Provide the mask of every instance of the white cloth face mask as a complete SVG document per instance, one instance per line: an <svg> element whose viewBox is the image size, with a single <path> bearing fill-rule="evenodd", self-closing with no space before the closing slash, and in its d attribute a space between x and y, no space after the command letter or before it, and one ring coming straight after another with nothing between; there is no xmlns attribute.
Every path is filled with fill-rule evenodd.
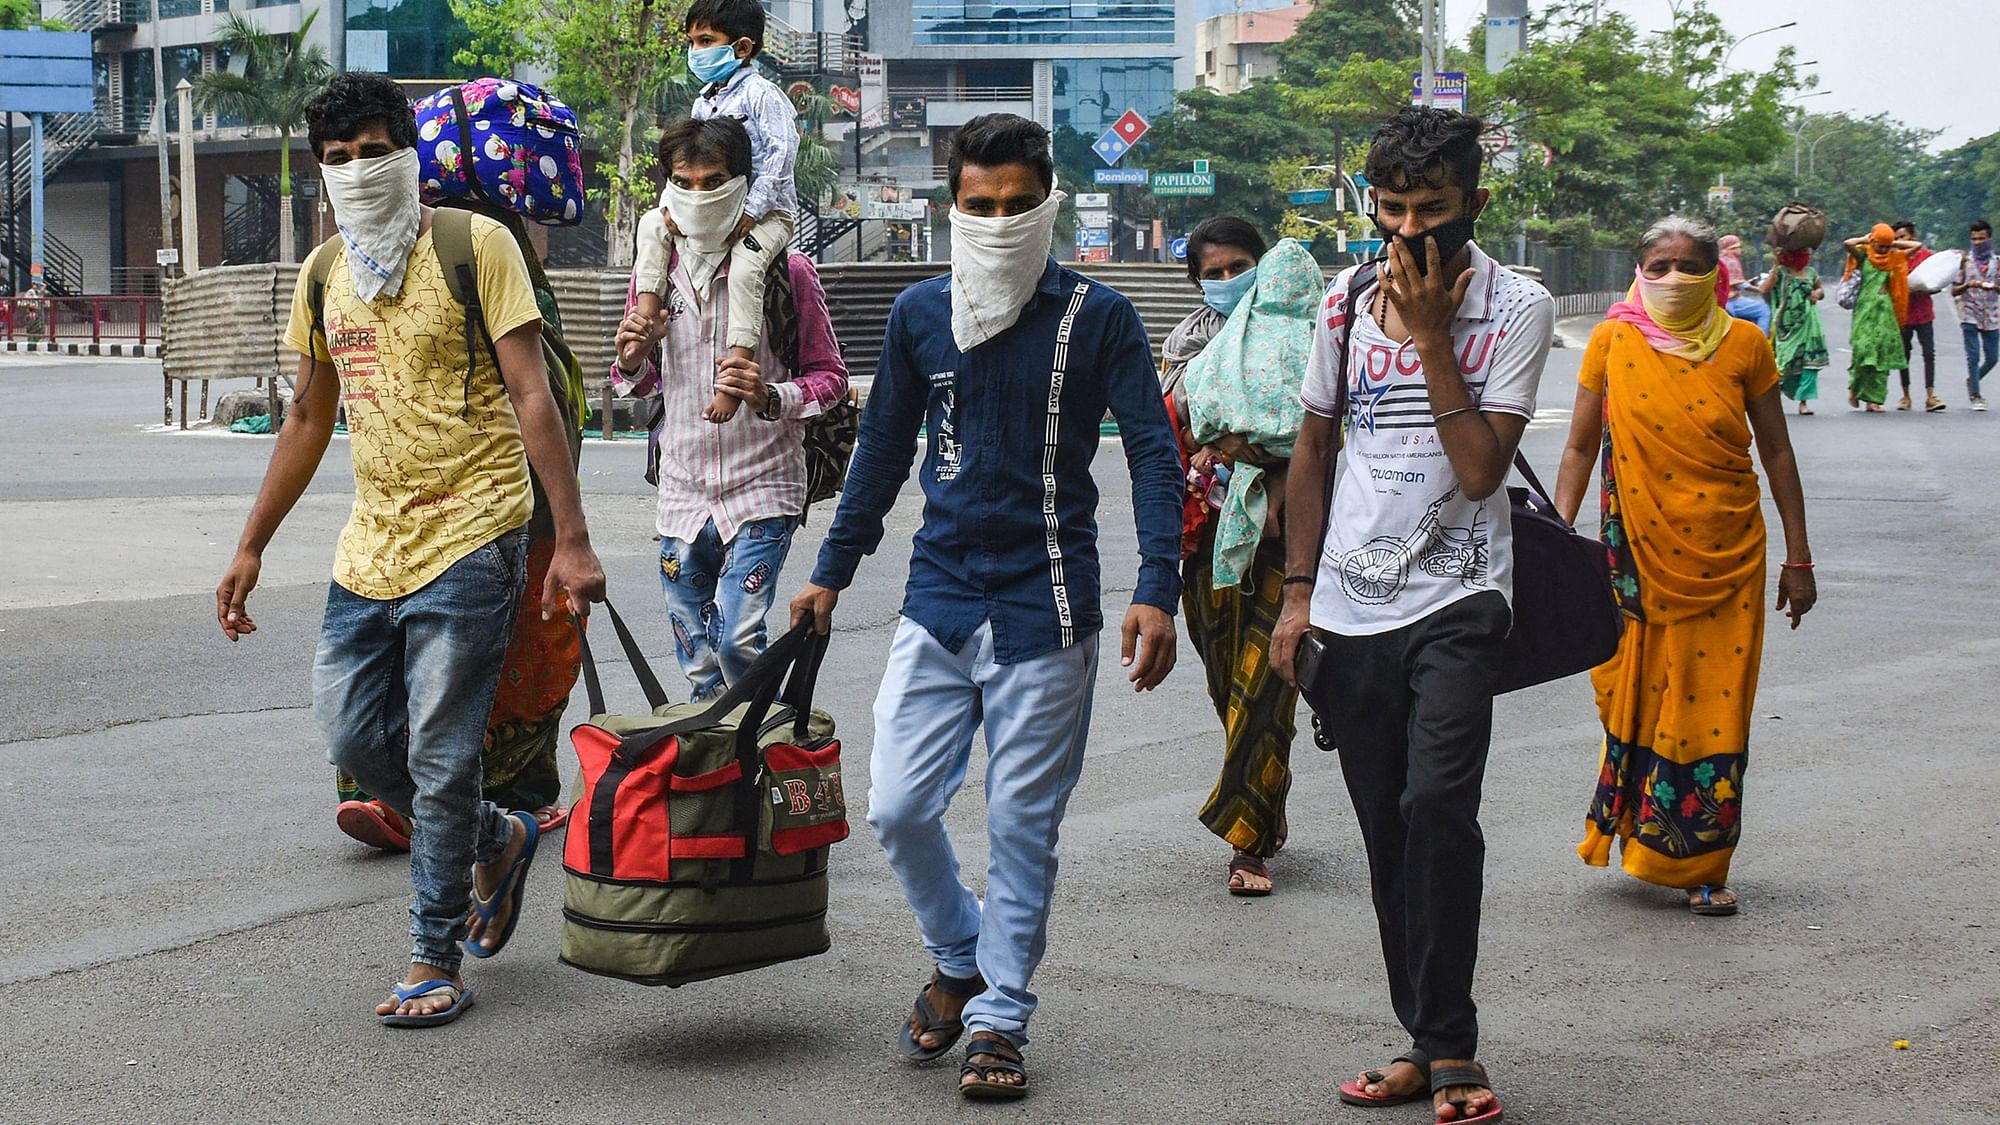
<svg viewBox="0 0 2000 1125"><path fill-rule="evenodd" d="M660 200L682 233L683 263L698 291L705 293L730 251L729 240L743 214L748 185L748 177L736 176L717 189L705 191L682 188L669 182L663 191Z"/></svg>
<svg viewBox="0 0 2000 1125"><path fill-rule="evenodd" d="M358 296L365 302L398 295L407 271L409 256L419 236L422 214L418 187L419 157L416 148L403 148L384 155L351 160L339 165L321 165L321 176L346 247L349 272Z"/></svg>
<svg viewBox="0 0 2000 1125"><path fill-rule="evenodd" d="M966 352L1003 332L1017 321L1047 267L1054 222L1066 193L1053 189L1046 201L1031 210L1010 216L972 216L953 208L950 213L952 254L951 259L952 332L960 352Z"/></svg>

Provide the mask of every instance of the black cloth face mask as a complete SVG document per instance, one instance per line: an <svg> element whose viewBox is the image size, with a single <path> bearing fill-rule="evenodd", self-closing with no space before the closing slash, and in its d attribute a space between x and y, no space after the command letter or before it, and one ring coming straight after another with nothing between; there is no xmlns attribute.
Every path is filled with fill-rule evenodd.
<svg viewBox="0 0 2000 1125"><path fill-rule="evenodd" d="M1427 229L1414 236L1404 236L1382 223L1378 215L1372 218L1387 245L1402 237L1420 276L1428 275L1427 243L1433 241L1437 244L1440 263L1447 264L1473 239L1477 214L1462 215Z"/></svg>

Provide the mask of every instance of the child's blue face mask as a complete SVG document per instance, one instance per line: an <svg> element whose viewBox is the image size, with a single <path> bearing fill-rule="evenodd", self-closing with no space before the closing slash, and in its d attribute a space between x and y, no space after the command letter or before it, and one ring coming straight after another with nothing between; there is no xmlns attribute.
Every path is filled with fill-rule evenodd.
<svg viewBox="0 0 2000 1125"><path fill-rule="evenodd" d="M1205 303L1225 317L1231 315L1235 308L1254 285L1257 269L1253 267L1233 277L1223 280L1201 279L1199 283L1202 289Z"/></svg>
<svg viewBox="0 0 2000 1125"><path fill-rule="evenodd" d="M741 63L735 53L733 43L703 48L690 48L687 52L687 65L691 74L704 83L714 83L728 78L736 72Z"/></svg>

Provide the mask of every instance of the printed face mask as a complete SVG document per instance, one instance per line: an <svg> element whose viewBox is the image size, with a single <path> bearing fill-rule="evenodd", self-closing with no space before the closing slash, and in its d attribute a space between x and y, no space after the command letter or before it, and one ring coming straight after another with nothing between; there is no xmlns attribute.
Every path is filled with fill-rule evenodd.
<svg viewBox="0 0 2000 1125"><path fill-rule="evenodd" d="M704 48L690 48L687 52L687 65L691 74L705 84L722 81L735 74L742 62L735 54L733 43Z"/></svg>
<svg viewBox="0 0 2000 1125"><path fill-rule="evenodd" d="M1421 277L1428 272L1427 242L1437 242L1439 262L1447 264L1473 239L1477 214L1462 215L1427 229L1414 236L1404 236L1381 221L1378 213L1374 220L1386 244L1392 243L1399 237L1403 238L1408 251L1414 258L1416 270Z"/></svg>
<svg viewBox="0 0 2000 1125"><path fill-rule="evenodd" d="M1244 296L1249 293L1254 284L1257 270L1253 267L1229 279L1200 279L1199 283L1203 293L1204 302L1224 317L1231 315Z"/></svg>
<svg viewBox="0 0 2000 1125"><path fill-rule="evenodd" d="M1680 331L1697 327L1709 314L1716 302L1716 287L1720 266L1701 275L1693 275L1674 270L1659 278L1651 278L1640 272L1637 277L1641 299L1647 315L1663 328Z"/></svg>

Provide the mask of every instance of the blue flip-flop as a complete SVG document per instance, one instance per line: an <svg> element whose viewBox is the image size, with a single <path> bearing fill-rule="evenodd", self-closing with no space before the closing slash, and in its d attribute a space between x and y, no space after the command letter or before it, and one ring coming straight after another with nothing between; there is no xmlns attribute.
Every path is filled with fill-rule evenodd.
<svg viewBox="0 0 2000 1125"><path fill-rule="evenodd" d="M392 1013L379 1016L379 1021L383 1026L397 1028L418 1028L444 1025L456 1021L475 1002L472 988L442 978L438 978L414 984L397 983L392 992L400 1003L441 991L449 992L452 1003L442 1010L422 1015Z"/></svg>
<svg viewBox="0 0 2000 1125"><path fill-rule="evenodd" d="M461 946L468 955L478 958L490 958L502 951L513 933L520 917L521 898L524 891L526 877L538 846L540 829L531 813L517 811L508 815L527 832L523 847L505 876L490 898L482 899L475 892L472 897L472 909L482 919L490 923L502 902L513 901L509 919L495 943L489 946L482 941L464 941Z"/></svg>

